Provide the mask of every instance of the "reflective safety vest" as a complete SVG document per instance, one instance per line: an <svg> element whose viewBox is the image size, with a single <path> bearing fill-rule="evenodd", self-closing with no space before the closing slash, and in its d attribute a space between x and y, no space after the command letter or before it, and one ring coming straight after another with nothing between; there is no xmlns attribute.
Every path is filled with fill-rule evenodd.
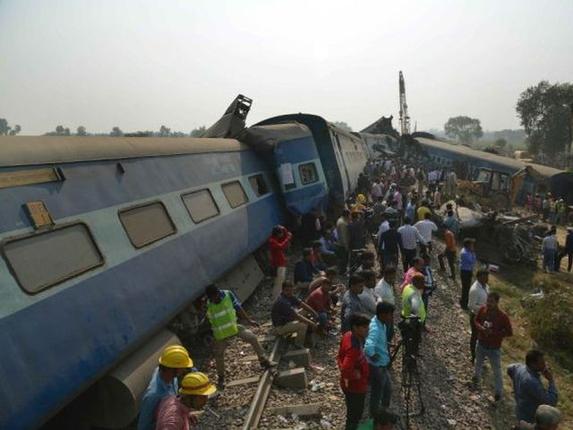
<svg viewBox="0 0 573 430"><path fill-rule="evenodd" d="M413 314L420 318L421 322L425 322L427 316L425 306L421 296L416 289L412 284L408 284L404 289L402 295L402 317L407 318ZM415 300L417 305L417 309L413 313L412 304Z"/></svg>
<svg viewBox="0 0 573 430"><path fill-rule="evenodd" d="M208 300L207 309L207 316L210 322L213 334L216 340L223 340L237 334L239 330L238 329L236 312L234 308L232 299L229 291L224 291L225 297L218 303L214 303Z"/></svg>

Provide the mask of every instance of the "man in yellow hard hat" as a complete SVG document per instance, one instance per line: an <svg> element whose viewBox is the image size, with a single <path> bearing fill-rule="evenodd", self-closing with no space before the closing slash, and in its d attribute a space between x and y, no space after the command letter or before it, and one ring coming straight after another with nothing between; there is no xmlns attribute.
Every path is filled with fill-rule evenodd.
<svg viewBox="0 0 573 430"><path fill-rule="evenodd" d="M182 376L193 368L193 362L189 355L188 351L181 345L172 345L165 348L159 360L159 365L155 370L143 397L141 404L137 429L140 430L154 430L156 417L157 408L161 400L171 395L176 395L178 391L178 385L177 378Z"/></svg>
<svg viewBox="0 0 573 430"><path fill-rule="evenodd" d="M196 426L198 422L196 416L191 413L194 411L198 411L204 408L209 397L216 392L216 387L210 383L208 376L200 372L193 372L184 376L179 391L179 396L170 395L162 400L157 410L157 417L155 430L187 430Z"/></svg>

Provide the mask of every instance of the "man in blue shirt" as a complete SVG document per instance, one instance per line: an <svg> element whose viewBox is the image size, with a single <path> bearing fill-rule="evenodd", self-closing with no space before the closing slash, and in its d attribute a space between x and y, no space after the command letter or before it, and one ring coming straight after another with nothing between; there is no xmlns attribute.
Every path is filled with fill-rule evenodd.
<svg viewBox="0 0 573 430"><path fill-rule="evenodd" d="M535 413L539 405L546 404L552 406L556 406L558 399L558 392L554 382L553 376L545 362L543 352L536 350L530 350L526 356L526 364L513 364L509 366L507 372L513 383L514 393L516 404L516 419L531 423L535 421ZM541 380L541 374L547 379L548 383L547 390L544 386Z"/></svg>
<svg viewBox="0 0 573 430"><path fill-rule="evenodd" d="M177 377L182 376L193 368L193 363L186 349L180 345L171 345L164 350L159 360L159 365L155 370L141 401L137 430L155 430L156 412L159 403L165 398L169 396L176 396L178 393L178 386Z"/></svg>
<svg viewBox="0 0 573 430"><path fill-rule="evenodd" d="M314 275L319 273L318 269L314 265L312 261L312 248L304 248L302 255L303 258L295 264L294 273L294 282L297 289L302 290L306 292L309 284L312 282Z"/></svg>
<svg viewBox="0 0 573 430"><path fill-rule="evenodd" d="M463 247L460 254L460 276L462 287L460 302L460 306L465 310L468 310L469 291L471 287L473 274L474 269L477 263L477 258L474 250L475 244L475 239L471 238L466 238L463 242Z"/></svg>
<svg viewBox="0 0 573 430"><path fill-rule="evenodd" d="M388 408L391 398L391 381L388 369L390 362L390 357L387 333L389 325L393 322L393 318L394 306L387 302L382 302L377 304L376 315L372 318L365 344L364 351L369 365L371 392L369 405L371 417L374 417L381 406Z"/></svg>

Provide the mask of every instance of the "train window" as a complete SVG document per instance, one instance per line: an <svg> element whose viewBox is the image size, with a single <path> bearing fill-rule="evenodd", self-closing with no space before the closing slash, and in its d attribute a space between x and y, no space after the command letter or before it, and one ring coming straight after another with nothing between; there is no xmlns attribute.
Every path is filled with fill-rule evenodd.
<svg viewBox="0 0 573 430"><path fill-rule="evenodd" d="M192 219L195 223L199 223L203 221L216 216L219 214L219 210L209 190L207 189L203 189L198 191L182 195L182 199Z"/></svg>
<svg viewBox="0 0 573 430"><path fill-rule="evenodd" d="M28 293L33 294L77 276L102 265L104 260L87 226L81 222L9 240L4 244L3 251L9 267L22 289Z"/></svg>
<svg viewBox="0 0 573 430"><path fill-rule="evenodd" d="M229 183L222 185L222 189L229 204L232 208L236 208L248 202L248 199L244 190L240 182L238 181L234 181Z"/></svg>
<svg viewBox="0 0 573 430"><path fill-rule="evenodd" d="M261 196L268 193L269 192L269 188L267 184L263 175L262 174L259 174L249 177L249 181L251 186L257 197Z"/></svg>
<svg viewBox="0 0 573 430"><path fill-rule="evenodd" d="M299 167L299 172L301 180L302 185L305 185L317 182L319 181L318 175L315 164L312 161L311 163L301 164Z"/></svg>
<svg viewBox="0 0 573 430"><path fill-rule="evenodd" d="M176 229L163 203L159 202L155 202L126 209L119 212L119 218L132 244L136 248L141 248L176 233Z"/></svg>

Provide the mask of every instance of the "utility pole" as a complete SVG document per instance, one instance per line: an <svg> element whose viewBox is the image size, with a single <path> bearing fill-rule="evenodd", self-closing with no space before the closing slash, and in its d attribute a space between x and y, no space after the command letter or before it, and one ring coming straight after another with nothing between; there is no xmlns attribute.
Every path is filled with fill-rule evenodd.
<svg viewBox="0 0 573 430"><path fill-rule="evenodd" d="M401 129L401 134L402 136L410 134L410 118L408 114L406 98L405 82L404 77L401 70L399 73L399 100L400 104L399 117Z"/></svg>

